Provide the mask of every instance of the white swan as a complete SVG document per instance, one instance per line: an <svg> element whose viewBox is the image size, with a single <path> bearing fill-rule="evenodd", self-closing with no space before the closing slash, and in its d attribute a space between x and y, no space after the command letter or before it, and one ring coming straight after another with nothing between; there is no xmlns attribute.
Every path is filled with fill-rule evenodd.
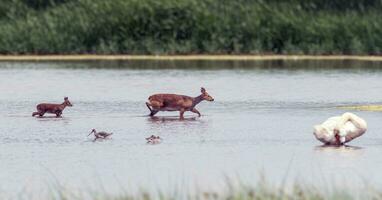
<svg viewBox="0 0 382 200"><path fill-rule="evenodd" d="M330 145L342 145L364 134L367 129L367 125L366 121L352 113L346 112L342 116L338 116L332 117L328 119L323 123L319 125L314 126L314 134L317 139L325 144Z"/></svg>

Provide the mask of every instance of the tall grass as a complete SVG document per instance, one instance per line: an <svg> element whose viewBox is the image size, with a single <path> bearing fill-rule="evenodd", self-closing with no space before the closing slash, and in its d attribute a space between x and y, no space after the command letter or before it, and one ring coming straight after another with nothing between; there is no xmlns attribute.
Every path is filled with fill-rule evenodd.
<svg viewBox="0 0 382 200"><path fill-rule="evenodd" d="M180 199L189 200L354 200L358 199L367 200L378 200L382 199L382 193L377 191L367 189L360 193L356 194L350 190L340 189L326 190L322 190L306 187L308 186L295 186L287 190L282 188L272 187L266 184L262 184L255 187L247 187L245 186L228 188L222 191L202 191L191 193L187 193L176 191L167 193L158 191L159 192L142 192L129 193L126 191L120 194L111 194L106 191L92 191L94 192L78 191L74 192L67 189L60 188L51 190L46 194L18 194L19 199L37 199L42 200L46 199L65 200L80 200L84 199L105 200L155 200L159 199L164 200L176 200Z"/></svg>
<svg viewBox="0 0 382 200"><path fill-rule="evenodd" d="M382 8L382 0L286 0L281 2L274 0L265 1L260 0L108 0L4 0L0 6L0 54L65 54L86 53L109 54L188 54L192 53L227 54L267 53L286 54L382 54L382 20L380 12Z"/></svg>

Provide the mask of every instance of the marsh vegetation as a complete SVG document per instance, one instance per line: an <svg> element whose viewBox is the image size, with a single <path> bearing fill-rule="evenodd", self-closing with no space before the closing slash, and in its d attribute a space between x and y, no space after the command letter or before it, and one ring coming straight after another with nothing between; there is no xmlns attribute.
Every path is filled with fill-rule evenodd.
<svg viewBox="0 0 382 200"><path fill-rule="evenodd" d="M264 53L291 54L380 54L382 50L382 20L380 16L381 0L351 0L347 1L313 0L289 0L281 2L273 0L269 1L257 0L220 1L214 0L130 0L41 0L37 1L23 0L4 0L0 6L0 53L7 54L76 54L80 53L105 54L260 54Z"/></svg>

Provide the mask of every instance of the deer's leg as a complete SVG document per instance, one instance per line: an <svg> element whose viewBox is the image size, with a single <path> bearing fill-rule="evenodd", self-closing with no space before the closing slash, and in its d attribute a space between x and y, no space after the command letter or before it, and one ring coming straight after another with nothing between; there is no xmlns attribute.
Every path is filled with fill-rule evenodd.
<svg viewBox="0 0 382 200"><path fill-rule="evenodd" d="M155 115L155 114L159 112L159 110L151 109L148 104L147 102L146 104L150 111L149 117L150 115L151 117Z"/></svg>
<svg viewBox="0 0 382 200"><path fill-rule="evenodd" d="M150 112L150 116L154 116L158 111L159 113L159 110L162 104L160 102L154 101L149 102L151 103L146 102L146 106L149 108Z"/></svg>
<svg viewBox="0 0 382 200"><path fill-rule="evenodd" d="M39 111L37 112L40 118L41 117L45 114L45 111Z"/></svg>
<svg viewBox="0 0 382 200"><path fill-rule="evenodd" d="M55 112L56 116L57 117L61 117L62 113L62 111L57 111Z"/></svg>
<svg viewBox="0 0 382 200"><path fill-rule="evenodd" d="M183 109L181 109L180 112L180 119L183 120L184 118L184 114L185 110Z"/></svg>
<svg viewBox="0 0 382 200"><path fill-rule="evenodd" d="M147 102L146 101L146 105L150 111L151 113L152 111L152 110L150 106L152 106Z"/></svg>
<svg viewBox="0 0 382 200"><path fill-rule="evenodd" d="M194 107L191 111L191 112L196 113L197 113L200 118L201 116L201 115L199 111L195 108Z"/></svg>
<svg viewBox="0 0 382 200"><path fill-rule="evenodd" d="M146 105L150 111L150 114L148 115L153 116L159 111L154 111L153 108L152 110L150 106L152 105L150 103L146 102Z"/></svg>
<svg viewBox="0 0 382 200"><path fill-rule="evenodd" d="M41 118L45 113L45 111L43 110L37 109L37 112L33 112L32 115L32 116L39 115Z"/></svg>
<svg viewBox="0 0 382 200"><path fill-rule="evenodd" d="M154 116L155 114L159 112L159 110L152 110L150 114L150 116Z"/></svg>

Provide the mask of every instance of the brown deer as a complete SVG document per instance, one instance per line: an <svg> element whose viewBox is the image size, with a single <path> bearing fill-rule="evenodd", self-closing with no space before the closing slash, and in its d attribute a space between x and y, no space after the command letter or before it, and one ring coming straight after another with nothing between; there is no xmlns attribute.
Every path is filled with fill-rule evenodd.
<svg viewBox="0 0 382 200"><path fill-rule="evenodd" d="M149 102L145 102L147 106L150 111L150 116L154 116L157 112L162 111L179 111L180 113L180 119L184 119L183 114L184 116L184 112L189 111L193 112L198 114L199 118L201 116L200 112L195 108L195 106L204 100L210 101L214 101L213 97L210 96L202 86L201 91L201 95L200 95L196 97L191 97L183 95L171 94L157 94L153 95L148 98Z"/></svg>
<svg viewBox="0 0 382 200"><path fill-rule="evenodd" d="M73 106L69 100L68 101L68 97L65 97L64 100L65 101L61 104L43 103L37 105L37 112L33 112L32 116L38 115L41 117L46 113L56 114L56 117L60 117L61 116L63 111L66 107L67 106Z"/></svg>

